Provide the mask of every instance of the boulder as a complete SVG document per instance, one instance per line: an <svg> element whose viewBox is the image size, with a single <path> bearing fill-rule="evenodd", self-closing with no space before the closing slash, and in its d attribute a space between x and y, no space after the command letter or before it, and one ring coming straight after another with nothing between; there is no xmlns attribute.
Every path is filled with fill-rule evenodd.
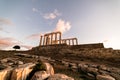
<svg viewBox="0 0 120 80"><path fill-rule="evenodd" d="M111 77L113 76L107 75L97 75L96 78L98 80L115 80L115 78Z"/></svg>
<svg viewBox="0 0 120 80"><path fill-rule="evenodd" d="M30 63L25 63L27 64L20 65L16 68L14 69L11 76L11 80L26 80L27 77L32 70L35 65L36 64Z"/></svg>
<svg viewBox="0 0 120 80"><path fill-rule="evenodd" d="M44 66L45 64L47 74L54 75L54 70L51 64L47 63L44 63Z"/></svg>
<svg viewBox="0 0 120 80"><path fill-rule="evenodd" d="M68 76L64 74L58 74L60 73L56 74L55 74L49 77L48 80L75 80L73 78L69 77Z"/></svg>
<svg viewBox="0 0 120 80"><path fill-rule="evenodd" d="M38 71L36 72L35 73L31 79L32 80L43 80L49 77L51 75L49 74L45 71Z"/></svg>
<svg viewBox="0 0 120 80"><path fill-rule="evenodd" d="M17 65L21 65L25 64L21 61L20 61L13 62Z"/></svg>
<svg viewBox="0 0 120 80"><path fill-rule="evenodd" d="M9 69L1 70L0 73L0 80L9 80L13 69L11 68L7 68Z"/></svg>
<svg viewBox="0 0 120 80"><path fill-rule="evenodd" d="M7 58L0 60L1 63L7 63L8 62L8 58Z"/></svg>
<svg viewBox="0 0 120 80"><path fill-rule="evenodd" d="M88 65L86 64L78 64L78 68L83 72L87 73L87 71Z"/></svg>
<svg viewBox="0 0 120 80"><path fill-rule="evenodd" d="M99 74L98 73L98 69L96 68L94 68L88 67L87 70L87 72L91 73L95 75Z"/></svg>
<svg viewBox="0 0 120 80"><path fill-rule="evenodd" d="M108 68L104 65L100 65L99 68L101 70L107 71Z"/></svg>

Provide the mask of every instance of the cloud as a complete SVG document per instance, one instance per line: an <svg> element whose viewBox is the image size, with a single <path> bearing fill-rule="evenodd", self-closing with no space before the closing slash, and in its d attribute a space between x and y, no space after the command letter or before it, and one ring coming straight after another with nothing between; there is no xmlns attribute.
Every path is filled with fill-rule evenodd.
<svg viewBox="0 0 120 80"><path fill-rule="evenodd" d="M22 48L20 49L25 49L23 48L28 49L32 49L33 46L28 45L24 44L21 42L15 39L10 37L5 37L7 38L0 38L0 49L5 50L12 49L13 46L18 45Z"/></svg>
<svg viewBox="0 0 120 80"><path fill-rule="evenodd" d="M13 38L8 37L6 38L0 38L0 49L4 49L8 47L12 46L16 44L20 44L20 42Z"/></svg>
<svg viewBox="0 0 120 80"><path fill-rule="evenodd" d="M56 17L61 15L61 12L60 14L56 8L52 13L47 13L43 15L44 19L55 19Z"/></svg>
<svg viewBox="0 0 120 80"><path fill-rule="evenodd" d="M59 31L63 33L70 30L71 26L70 22L67 21L67 22L61 19L59 19L56 25L56 27L54 31Z"/></svg>
<svg viewBox="0 0 120 80"><path fill-rule="evenodd" d="M3 18L0 18L0 26L5 25L13 25L13 22L11 20Z"/></svg>
<svg viewBox="0 0 120 80"><path fill-rule="evenodd" d="M12 26L13 24L13 22L11 20L3 18L0 18L0 31L8 32L4 30L3 26L6 25Z"/></svg>
<svg viewBox="0 0 120 80"><path fill-rule="evenodd" d="M37 34L33 34L25 38L29 39L33 39L31 40L35 39L39 39L41 37L39 36L43 34L38 33Z"/></svg>
<svg viewBox="0 0 120 80"><path fill-rule="evenodd" d="M29 50L30 48L31 50L33 46L27 45L21 45L19 46L25 48Z"/></svg>

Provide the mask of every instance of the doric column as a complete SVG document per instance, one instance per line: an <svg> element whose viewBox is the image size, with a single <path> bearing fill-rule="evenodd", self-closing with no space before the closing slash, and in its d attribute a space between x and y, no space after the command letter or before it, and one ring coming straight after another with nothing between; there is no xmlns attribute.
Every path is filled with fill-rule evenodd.
<svg viewBox="0 0 120 80"><path fill-rule="evenodd" d="M59 44L61 44L61 31L59 34Z"/></svg>
<svg viewBox="0 0 120 80"><path fill-rule="evenodd" d="M57 33L55 33L55 45L57 42Z"/></svg>
<svg viewBox="0 0 120 80"><path fill-rule="evenodd" d="M47 36L44 35L43 45L45 45L45 37Z"/></svg>
<svg viewBox="0 0 120 80"><path fill-rule="evenodd" d="M41 34L40 39L40 45L39 43L40 47L42 44L42 40L43 36Z"/></svg>
<svg viewBox="0 0 120 80"><path fill-rule="evenodd" d="M72 39L72 45L74 45L74 39Z"/></svg>
<svg viewBox="0 0 120 80"><path fill-rule="evenodd" d="M53 41L53 33L51 33L51 46L53 43L52 44Z"/></svg>
<svg viewBox="0 0 120 80"><path fill-rule="evenodd" d="M70 39L68 40L69 42L69 46L70 44Z"/></svg>
<svg viewBox="0 0 120 80"><path fill-rule="evenodd" d="M48 45L49 41L49 33L46 37L46 45Z"/></svg>
<svg viewBox="0 0 120 80"><path fill-rule="evenodd" d="M50 35L48 35L47 38L47 45L51 44L50 43Z"/></svg>

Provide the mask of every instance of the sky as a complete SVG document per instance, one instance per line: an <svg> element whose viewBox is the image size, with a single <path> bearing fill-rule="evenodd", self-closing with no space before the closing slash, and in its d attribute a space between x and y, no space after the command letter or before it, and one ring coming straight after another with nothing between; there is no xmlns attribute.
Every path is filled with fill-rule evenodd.
<svg viewBox="0 0 120 80"><path fill-rule="evenodd" d="M104 43L105 48L109 48L120 49L120 35L119 37L120 31L120 0L0 0L0 49L2 49L6 50L11 49L15 45L20 45L22 49L29 49L31 48L39 45L40 37L40 35L42 35L49 32L57 31L61 31L62 33L62 38L69 38L74 37L78 38L78 40L79 44L100 43Z"/></svg>

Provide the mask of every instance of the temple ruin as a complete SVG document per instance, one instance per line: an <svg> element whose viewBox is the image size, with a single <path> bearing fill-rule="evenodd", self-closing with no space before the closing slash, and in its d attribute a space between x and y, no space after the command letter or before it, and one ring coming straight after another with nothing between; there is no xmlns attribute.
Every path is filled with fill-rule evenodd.
<svg viewBox="0 0 120 80"><path fill-rule="evenodd" d="M72 38L62 39L62 33L60 32L50 32L52 33L47 33L43 35L40 36L40 42L39 46L51 45L60 44L74 45L78 45L78 41L77 38Z"/></svg>

